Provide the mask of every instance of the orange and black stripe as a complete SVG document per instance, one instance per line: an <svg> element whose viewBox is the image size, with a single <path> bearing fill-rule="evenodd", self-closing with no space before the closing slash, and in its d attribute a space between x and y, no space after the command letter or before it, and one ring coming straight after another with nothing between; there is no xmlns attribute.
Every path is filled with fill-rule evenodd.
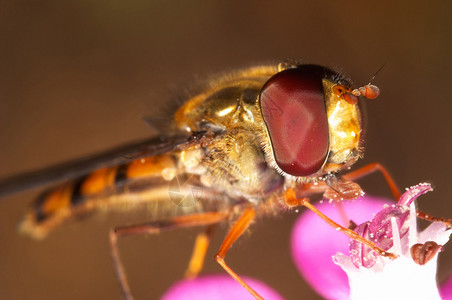
<svg viewBox="0 0 452 300"><path fill-rule="evenodd" d="M132 161L129 163L112 167L99 169L77 180L60 185L45 192L36 199L28 216L28 220L33 220L33 226L45 223L65 210L64 216L69 215L68 210L71 211L75 208L85 203L87 199L92 199L110 190L114 193L120 193L122 189L119 188L126 185L133 180L145 178L154 178L163 177L162 173L166 169L176 167L175 158L170 154L163 154Z"/></svg>

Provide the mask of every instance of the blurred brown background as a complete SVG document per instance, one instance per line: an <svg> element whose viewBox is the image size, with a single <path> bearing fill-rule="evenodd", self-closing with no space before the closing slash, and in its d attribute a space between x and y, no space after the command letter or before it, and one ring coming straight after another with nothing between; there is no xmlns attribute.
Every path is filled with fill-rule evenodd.
<svg viewBox="0 0 452 300"><path fill-rule="evenodd" d="M343 70L358 85L366 84L377 69L386 64L374 82L382 91L381 97L368 105L368 136L366 157L359 165L378 160L388 166L400 186L405 187L424 181L433 182L436 191L421 198L420 207L434 215L452 217L450 170L452 100L450 94L452 37L450 13L452 5L451 1L398 1L359 2L355 1L278 1L277 5L258 1L83 1L12 1L0 3L0 177L45 166L106 149L115 145L149 136L153 131L141 121L143 116L151 115L155 104L165 102L186 84L216 73L255 64L294 58ZM107 235L108 227L133 222L136 216L95 217L65 227L40 243L17 235L16 226L29 203L40 191L29 191L0 200L0 299L119 299L119 290L112 270ZM258 278L270 284L288 299L315 299L319 298L300 277L292 264L288 245L291 227L296 217L296 213L287 213L273 219L266 219L254 225L252 234L239 240L226 259L237 272ZM188 230L149 238L137 237L121 239L120 246L133 291L137 299L156 299L175 280L180 279L187 264L196 230ZM368 193L390 196L388 189L379 174L360 181ZM225 228L220 228L208 256L206 272L223 272L212 259L225 233ZM452 248L450 244L441 256L439 278L443 281L452 271Z"/></svg>

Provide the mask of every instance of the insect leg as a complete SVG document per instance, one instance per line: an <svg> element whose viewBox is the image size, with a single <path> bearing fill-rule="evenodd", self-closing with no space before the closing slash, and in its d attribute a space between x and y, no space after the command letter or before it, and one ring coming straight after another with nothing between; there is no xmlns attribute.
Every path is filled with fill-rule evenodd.
<svg viewBox="0 0 452 300"><path fill-rule="evenodd" d="M423 219L430 222L439 222L443 223L449 228L451 228L452 226L452 219L443 218L429 215L429 214L423 212L418 210L416 210L416 216L421 219Z"/></svg>
<svg viewBox="0 0 452 300"><path fill-rule="evenodd" d="M360 236L354 231L348 228L344 227L330 219L316 208L310 203L308 198L296 198L295 192L290 188L286 190L285 197L285 201L288 206L304 206L312 211L316 214L322 219L329 225L339 231L345 234L349 237L368 246L378 254L385 257L389 257L391 259L397 258L397 255L386 251L382 249L376 245L372 242Z"/></svg>
<svg viewBox="0 0 452 300"><path fill-rule="evenodd" d="M247 290L251 295L257 299L264 299L246 283L225 263L224 259L228 251L232 245L244 232L249 226L255 217L255 213L254 209L250 208L245 211L233 226L225 238L218 252L215 257L215 260L222 266L224 270Z"/></svg>
<svg viewBox="0 0 452 300"><path fill-rule="evenodd" d="M393 195L394 199L399 200L401 193L397 185L392 177L385 167L378 162L374 162L366 165L360 168L350 172L341 176L348 181L354 181L360 178L364 177L377 171L380 171L384 177ZM328 189L328 185L323 181L317 181L315 182L309 182L301 183L296 187L297 195L300 195L304 197L309 197L310 195L322 193Z"/></svg>
<svg viewBox="0 0 452 300"><path fill-rule="evenodd" d="M345 174L341 177L351 184L357 179L364 177L377 171L380 171L384 177L392 193L395 200L399 200L401 193L397 185L392 177L385 167L378 162L374 162L364 166L354 171ZM299 184L296 188L297 195L301 197L310 197L311 195L321 193L327 191L330 189L325 181L303 183ZM346 215L341 206L340 202L337 202L340 213L345 223L350 222ZM332 194L328 195L324 194L324 197L328 198ZM419 212L419 217L422 218L423 213Z"/></svg>
<svg viewBox="0 0 452 300"><path fill-rule="evenodd" d="M214 225L209 225L211 226L207 226L206 231L198 234L195 241L195 245L193 251L189 264L185 273L185 278L195 278L199 274L202 269L205 259L206 253L210 244L214 229Z"/></svg>
<svg viewBox="0 0 452 300"><path fill-rule="evenodd" d="M109 239L110 240L111 252L114 264L116 275L120 284L122 295L124 299L129 300L133 299L122 262L119 253L117 241L118 237L142 234L155 234L173 229L197 226L206 226L218 223L223 220L228 216L228 213L211 212L182 216L163 221L159 221L121 227L115 228L110 230Z"/></svg>
<svg viewBox="0 0 452 300"><path fill-rule="evenodd" d="M380 171L384 177L392 193L394 198L397 200L400 198L401 194L400 190L392 177L385 167L378 162L374 162L366 165L360 168L348 173L343 175L344 178L354 181L355 180L361 178L370 174L377 171Z"/></svg>
<svg viewBox="0 0 452 300"><path fill-rule="evenodd" d="M371 163L360 168L354 171L347 173L343 177L347 179L354 180L368 175L376 171L380 171L383 175L395 199L398 200L401 195L400 191L391 175L389 173L384 166L377 162ZM445 224L450 228L452 225L452 220L450 219L442 218L429 215L428 214L418 210L416 210L417 216L418 218L426 220L432 222L441 222Z"/></svg>

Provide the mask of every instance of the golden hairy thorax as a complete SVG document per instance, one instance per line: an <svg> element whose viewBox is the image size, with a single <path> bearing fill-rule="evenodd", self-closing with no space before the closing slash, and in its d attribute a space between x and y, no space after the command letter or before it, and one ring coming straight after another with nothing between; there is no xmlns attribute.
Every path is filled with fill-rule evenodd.
<svg viewBox="0 0 452 300"><path fill-rule="evenodd" d="M175 114L175 122L178 128L191 132L210 130L222 133L203 149L203 164L207 173L201 175L201 181L207 186L222 189L232 196L244 196L251 200L265 198L266 191L274 185L270 182L282 182L281 177L266 163L261 144L265 132L258 101L260 90L267 79L277 71L277 67L258 67L223 77L210 83L205 91L188 100Z"/></svg>

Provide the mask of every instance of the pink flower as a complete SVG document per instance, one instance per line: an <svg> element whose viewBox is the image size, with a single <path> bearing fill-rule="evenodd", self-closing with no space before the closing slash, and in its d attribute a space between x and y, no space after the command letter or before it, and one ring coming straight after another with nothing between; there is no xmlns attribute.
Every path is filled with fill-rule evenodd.
<svg viewBox="0 0 452 300"><path fill-rule="evenodd" d="M305 210L294 226L291 243L292 247L292 256L299 271L308 283L322 296L328 299L349 299L349 287L346 273L333 263L332 258L338 251L347 252L348 250L349 238L322 221L319 217L309 210ZM384 206L392 202L385 199L366 196L357 200L343 203L343 207L347 215L357 223L361 223L369 219ZM315 206L321 211L336 222L341 223L342 220L339 211L335 205L326 202Z"/></svg>
<svg viewBox="0 0 452 300"><path fill-rule="evenodd" d="M397 204L392 204L378 212L371 221L367 221L359 225L355 228L355 232L376 244L384 250L389 250L393 245L394 232L402 240L408 233L410 228L417 232L415 223L409 224L417 219L413 210L414 216L410 218L410 206L418 196L432 190L430 184L420 184L409 189L403 194ZM350 240L350 257L356 268L362 267L369 268L374 266L379 256L370 248L355 240ZM397 230L393 231L393 221L396 221Z"/></svg>
<svg viewBox="0 0 452 300"><path fill-rule="evenodd" d="M452 299L452 277L438 290L436 280L437 257L452 232L442 223L433 223L422 232L417 232L416 215L413 202L422 194L431 190L430 184L421 184L407 189L396 205L389 200L367 196L352 202L347 202L342 204L345 215L359 225L354 230L361 235L371 240L385 250L397 254L398 258L394 260L379 256L366 246L353 240L335 230L310 211L305 211L296 223L292 235L292 252L295 263L300 272L318 293L328 299ZM251 295L227 274L207 275L193 280L182 280L174 284L161 299L165 300L182 299L251 299ZM243 279L266 299L284 299L273 290L258 280L244 277ZM342 217L334 204L324 203L316 207L340 224ZM338 252L351 253L347 255Z"/></svg>
<svg viewBox="0 0 452 300"><path fill-rule="evenodd" d="M413 202L421 194L431 190L430 185L422 184L409 189L395 205L389 201L370 197L364 197L355 201L342 204L347 216L359 225L355 231L373 241L385 250L396 253L400 257L392 260L377 255L370 249L360 243L352 241L326 224L310 211L305 212L296 223L292 236L292 251L295 262L301 273L318 293L328 299L383 299L408 298L440 299L436 281L436 271L438 251L427 251L422 246L427 242L434 242L443 246L448 240L452 230L447 230L443 223L432 223L424 232L418 233ZM339 211L334 205L325 203L316 207L337 222L341 223ZM418 249L417 264L413 259L410 252L413 245L419 243ZM441 295L446 298L452 287L445 285ZM440 250L442 246L437 246L435 250ZM341 253L349 253L350 248L350 256ZM331 257L334 256L334 264Z"/></svg>
<svg viewBox="0 0 452 300"><path fill-rule="evenodd" d="M210 275L204 275L194 279L187 279L176 282L168 289L162 297L161 300L227 300L231 299L244 300L254 299L246 290L231 277L226 274L212 274ZM260 281L246 277L241 277L265 299L276 300L281 300L284 298L268 286Z"/></svg>

